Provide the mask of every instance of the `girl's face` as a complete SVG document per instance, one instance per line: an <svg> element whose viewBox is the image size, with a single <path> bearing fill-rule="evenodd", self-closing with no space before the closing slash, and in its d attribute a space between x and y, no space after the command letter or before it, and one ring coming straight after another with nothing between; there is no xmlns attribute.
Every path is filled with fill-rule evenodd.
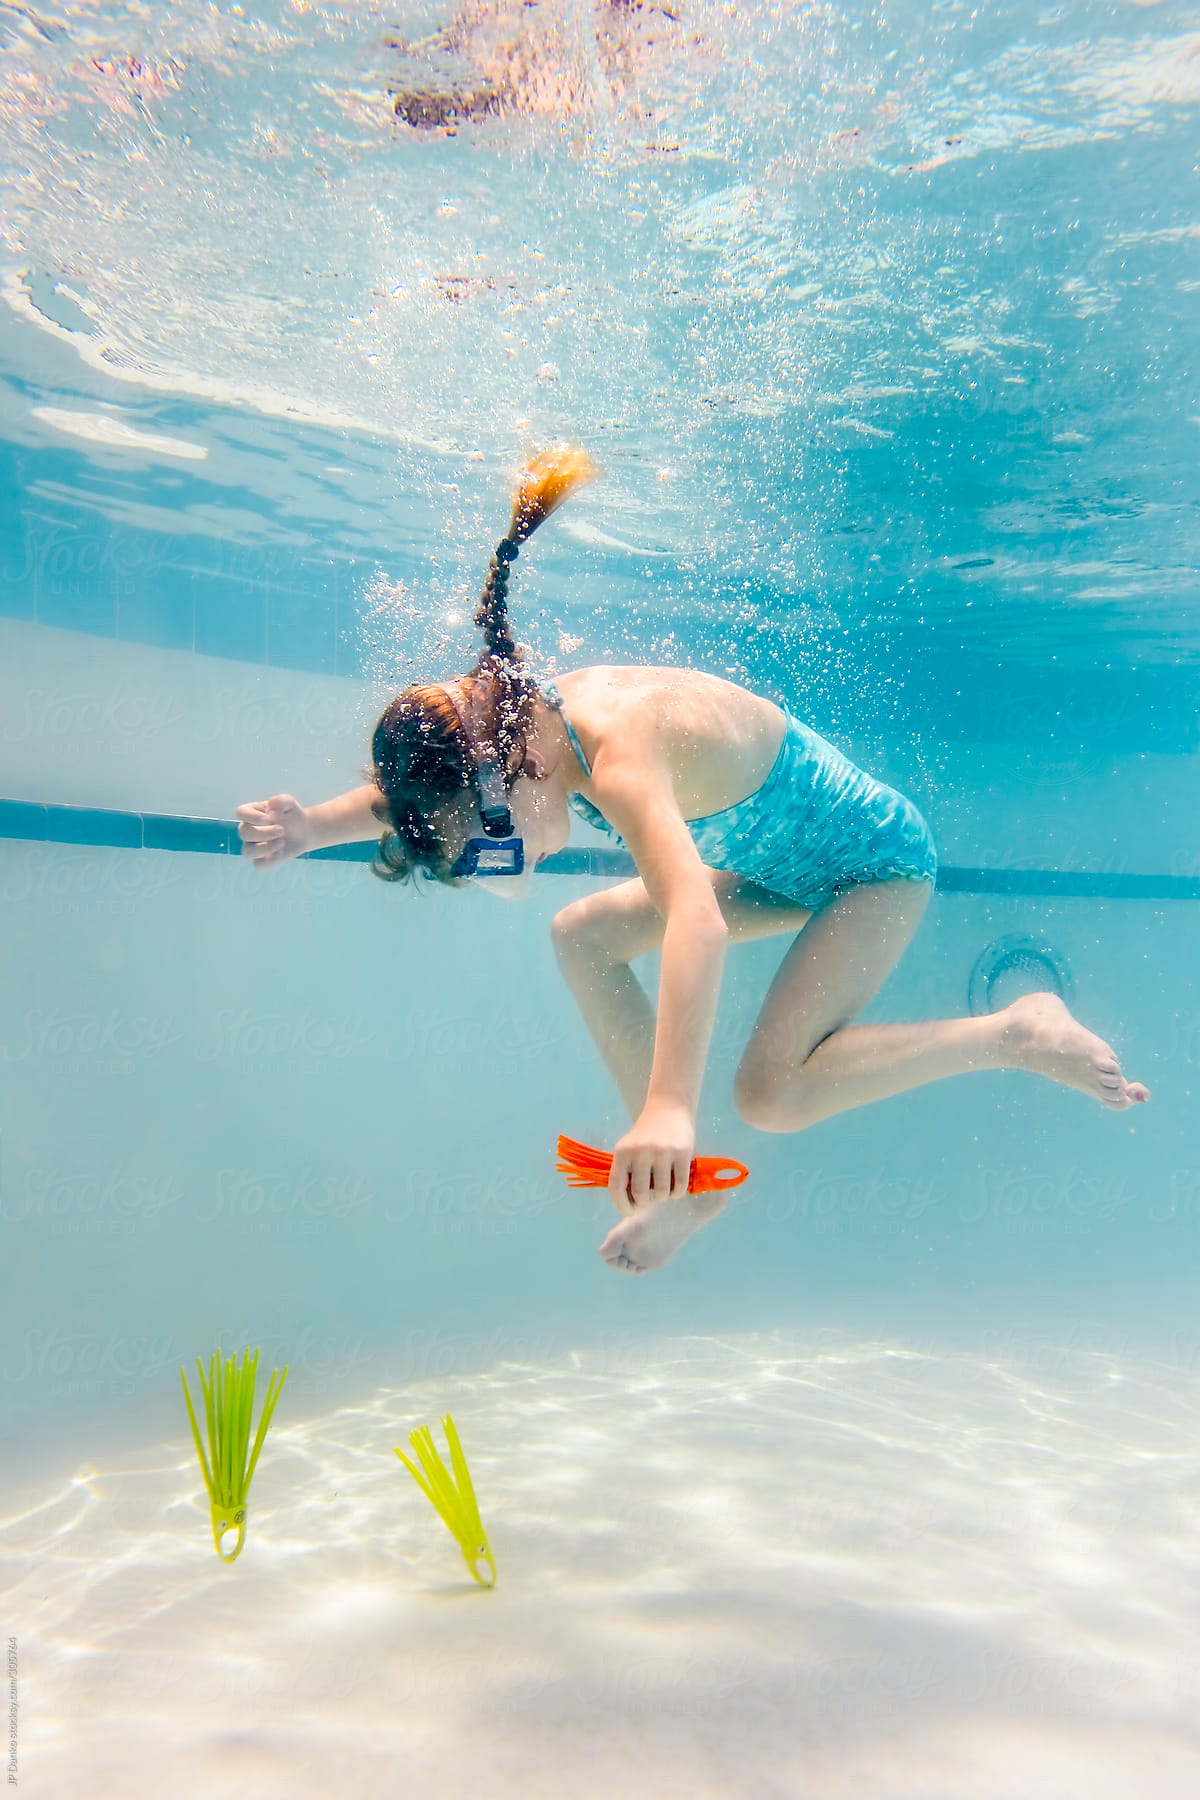
<svg viewBox="0 0 1200 1800"><path fill-rule="evenodd" d="M569 838L569 816L563 787L551 777L535 778L521 774L512 784L509 800L515 832L524 839L526 868L531 868L543 857L564 848Z"/></svg>
<svg viewBox="0 0 1200 1800"><path fill-rule="evenodd" d="M563 848L569 840L570 828L566 785L560 762L549 761L535 738L531 738L527 747L527 771L514 778L507 793L514 833L524 840L524 873L520 876L483 877L482 884L486 890L503 898L521 898L529 889L535 866L542 858ZM480 822L477 813L465 798L438 810L434 826L453 861L469 838L479 834ZM461 681L444 684L451 699L461 715L464 699Z"/></svg>
<svg viewBox="0 0 1200 1800"><path fill-rule="evenodd" d="M485 891L497 898L512 900L526 898L532 886L536 865L542 858L564 847L569 838L569 818L564 794L553 780L539 779L523 775L516 778L509 792L509 804L515 833L523 839L525 868L521 875L484 878L480 884Z"/></svg>
<svg viewBox="0 0 1200 1800"><path fill-rule="evenodd" d="M487 892L504 899L522 898L529 892L537 862L565 846L569 838L569 816L563 784L550 778L521 775L514 780L507 796L515 833L524 843L524 871L520 876L500 875L476 878ZM465 797L460 801L439 808L431 821L449 860L453 862L470 838L479 836L481 829L478 813Z"/></svg>

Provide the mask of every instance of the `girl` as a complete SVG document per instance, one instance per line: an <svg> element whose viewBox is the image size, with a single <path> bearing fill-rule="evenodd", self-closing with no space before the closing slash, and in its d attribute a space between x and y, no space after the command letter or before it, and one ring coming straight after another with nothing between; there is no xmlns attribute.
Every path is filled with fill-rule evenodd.
<svg viewBox="0 0 1200 1800"><path fill-rule="evenodd" d="M582 451L549 452L529 466L518 490L508 536L497 546L477 614L485 649L475 669L456 681L410 688L387 707L374 731L369 784L312 808L285 794L238 808L244 852L261 868L320 847L382 835L376 874L459 883L489 866L512 891L526 888L536 861L567 843L571 808L628 845L639 876L571 903L554 919L553 937L562 970L635 1122L615 1148L609 1193L622 1217L600 1248L610 1266L637 1273L658 1267L726 1203L723 1194L687 1194L698 1101L728 943L793 933L737 1071L734 1099L744 1120L764 1131L788 1132L935 1080L975 1070L1020 1067L1078 1089L1116 1112L1150 1097L1142 1085L1125 1081L1114 1052L1049 993L1024 997L993 1015L915 1024L849 1024L889 975L917 928L933 890L937 861L927 825L909 800L863 773L813 731L769 701L707 673L647 667L586 667L540 687L510 632L505 588L521 544L593 469ZM630 964L661 949L657 1020Z"/></svg>

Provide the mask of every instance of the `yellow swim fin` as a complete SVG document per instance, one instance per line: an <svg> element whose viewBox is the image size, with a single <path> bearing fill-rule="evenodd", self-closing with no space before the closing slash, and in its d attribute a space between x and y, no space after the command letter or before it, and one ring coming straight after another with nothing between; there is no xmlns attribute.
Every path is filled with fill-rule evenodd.
<svg viewBox="0 0 1200 1800"><path fill-rule="evenodd" d="M442 1422L450 1452L451 1470L447 1470L435 1445L430 1426L420 1426L410 1433L410 1444L420 1463L420 1469L397 1447L395 1453L440 1516L458 1543L469 1572L479 1585L490 1588L496 1584L496 1568L486 1533L483 1528L471 1476L452 1417L447 1414ZM480 1574L480 1562L486 1564L487 1574Z"/></svg>
<svg viewBox="0 0 1200 1800"><path fill-rule="evenodd" d="M236 1560L244 1546L248 1490L276 1404L289 1368L271 1375L252 1449L247 1460L259 1351L252 1358L246 1349L239 1367L236 1355L222 1358L220 1351L213 1353L207 1380L200 1359L196 1359L205 1410L209 1453L206 1457L184 1369L181 1378L195 1444L209 1497L214 1544L218 1555L226 1564ZM227 1555L222 1546L226 1533L237 1529L234 1549Z"/></svg>

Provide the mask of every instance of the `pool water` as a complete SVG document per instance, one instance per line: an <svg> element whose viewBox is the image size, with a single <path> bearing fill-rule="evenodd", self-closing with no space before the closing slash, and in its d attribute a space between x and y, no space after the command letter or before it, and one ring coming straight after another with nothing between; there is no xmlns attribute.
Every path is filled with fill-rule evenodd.
<svg viewBox="0 0 1200 1800"><path fill-rule="evenodd" d="M556 4L198 6L0 8L0 459L0 959L0 1633L8 1648L8 1773L34 1795L525 1795L1045 1797L1196 1792L1197 1228L1197 635L1195 19L1178 5L874 9ZM1049 980L1152 1091L1152 1104L1115 1116L1029 1075L977 1073L784 1137L751 1132L732 1107L732 1074L783 945L730 953L697 1145L751 1166L729 1209L653 1277L620 1278L595 1253L613 1218L604 1194L569 1190L552 1167L558 1132L611 1147L628 1123L552 962L550 920L604 876L586 854L552 864L526 903L388 889L354 861L308 861L260 875L230 851L233 808L268 793L320 800L359 781L380 705L411 678L446 679L473 659L472 605L523 457L564 437L585 443L603 472L521 554L512 617L542 675L605 661L698 665L782 699L930 818L945 877L918 936L869 1018L955 1018ZM251 1489L244 1554L220 1566L177 1373L220 1345L290 1371ZM483 1593L392 1450L448 1411L458 1423L500 1575Z"/></svg>

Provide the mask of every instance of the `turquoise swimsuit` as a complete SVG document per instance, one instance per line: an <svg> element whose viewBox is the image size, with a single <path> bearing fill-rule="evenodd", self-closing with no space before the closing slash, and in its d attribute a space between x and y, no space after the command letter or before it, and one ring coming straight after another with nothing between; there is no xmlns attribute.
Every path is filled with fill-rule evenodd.
<svg viewBox="0 0 1200 1800"><path fill-rule="evenodd" d="M934 884L938 861L929 828L918 809L904 796L861 771L837 749L785 710L786 731L776 761L760 788L744 800L717 813L685 822L702 860L709 868L733 872L814 912L855 884L903 879ZM541 689L543 701L558 711L583 772L589 778L592 770L555 687ZM581 796L571 795L569 806L591 825L620 841L619 835L596 807Z"/></svg>

